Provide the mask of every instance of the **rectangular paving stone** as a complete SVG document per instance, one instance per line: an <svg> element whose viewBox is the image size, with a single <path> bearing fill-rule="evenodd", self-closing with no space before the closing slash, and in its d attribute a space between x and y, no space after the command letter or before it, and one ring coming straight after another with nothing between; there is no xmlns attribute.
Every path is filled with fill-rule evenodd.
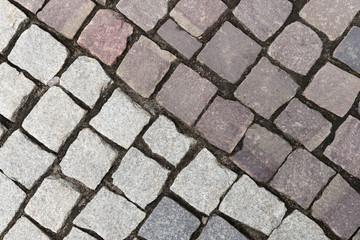
<svg viewBox="0 0 360 240"><path fill-rule="evenodd" d="M27 19L26 15L7 0L0 0L0 12L2 13L0 16L0 33L1 31L0 40L0 53L3 53L2 52L9 43L9 42L16 32L20 24L26 20Z"/></svg>
<svg viewBox="0 0 360 240"><path fill-rule="evenodd" d="M28 96L34 88L35 84L24 76L23 73L20 73L15 69L10 66L6 63L2 63L0 66L0 114L2 115L10 120L14 121L16 116L16 112L26 100Z"/></svg>
<svg viewBox="0 0 360 240"><path fill-rule="evenodd" d="M322 51L323 44L321 40L315 32L310 28L304 25L299 22L294 22L286 27L280 35L272 43L269 48L268 53L271 57L280 62L284 66L289 69L299 74L306 75L319 57Z"/></svg>
<svg viewBox="0 0 360 240"><path fill-rule="evenodd" d="M177 58L168 52L160 49L161 48L145 36L141 36L139 40L134 44L121 63L116 73L123 80L133 89L143 97L148 98L154 91L157 85L162 79L170 67L170 64Z"/></svg>
<svg viewBox="0 0 360 240"><path fill-rule="evenodd" d="M242 0L236 8L234 9L233 14L248 28L262 41L266 40L270 37L284 24L286 20L289 16L292 10L292 5L290 1L284 0Z"/></svg>
<svg viewBox="0 0 360 240"><path fill-rule="evenodd" d="M53 87L49 89L35 106L30 113L25 119L22 125L25 130L46 146L52 150L57 151L79 122L86 112L73 102L71 98L58 87Z"/></svg>
<svg viewBox="0 0 360 240"><path fill-rule="evenodd" d="M48 169L55 159L55 156L42 150L41 148L33 143L23 134L18 130L17 130L8 138L4 144L0 149L0 169L10 178L15 180L23 185L27 188L30 189L35 181Z"/></svg>
<svg viewBox="0 0 360 240"><path fill-rule="evenodd" d="M283 239L300 240L309 239L324 240L328 240L322 229L313 221L297 210L294 210L290 215L286 217L279 227L273 231L268 240L276 240Z"/></svg>
<svg viewBox="0 0 360 240"><path fill-rule="evenodd" d="M19 3L24 7L28 9L30 11L35 14L43 5L45 2L45 0L14 0Z"/></svg>
<svg viewBox="0 0 360 240"><path fill-rule="evenodd" d="M63 239L66 240L95 240L97 239L84 232L75 227L74 226L71 230L71 232Z"/></svg>
<svg viewBox="0 0 360 240"><path fill-rule="evenodd" d="M306 21L312 25L319 30L325 33L329 38L332 41L341 35L350 23L354 17L360 9L360 2L357 0L349 0L345 1L341 0L310 0L302 9L300 12L300 16Z"/></svg>
<svg viewBox="0 0 360 240"><path fill-rule="evenodd" d="M131 35L133 31L133 27L122 19L121 15L111 10L107 9L100 9L96 14L82 32L77 42L81 46L85 48L92 54L100 59L104 63L109 66L114 64L117 57L121 55L126 48L127 44L127 38Z"/></svg>
<svg viewBox="0 0 360 240"><path fill-rule="evenodd" d="M284 111L276 118L274 122L277 127L286 134L291 136L300 142L310 151L314 150L318 146L324 141L326 137L330 134L331 130L332 124L323 117L320 112L318 112L308 107L297 99L295 97L288 105Z"/></svg>
<svg viewBox="0 0 360 240"><path fill-rule="evenodd" d="M243 235L234 227L227 222L227 221L220 217L216 215L215 215L210 218L210 219L207 224L202 231L198 239L199 240L217 240L221 239L232 240L247 240L247 238Z"/></svg>
<svg viewBox="0 0 360 240"><path fill-rule="evenodd" d="M197 124L196 129L202 133L209 142L224 151L231 153L232 151L243 136L253 120L254 116L251 111L238 102L224 99L218 96L206 111L201 118Z"/></svg>
<svg viewBox="0 0 360 240"><path fill-rule="evenodd" d="M225 22L215 35L200 53L197 60L206 65L231 83L236 83L249 65L253 64L261 50L261 46L254 41L239 29L235 28L230 22Z"/></svg>
<svg viewBox="0 0 360 240"><path fill-rule="evenodd" d="M342 70L331 63L328 63L318 71L308 86L305 90L303 94L306 98L314 102L321 107L326 109L341 117L342 117L348 112L355 100L357 95L360 90L360 80L353 75Z"/></svg>
<svg viewBox="0 0 360 240"><path fill-rule="evenodd" d="M216 158L207 149L203 149L188 166L181 171L170 188L174 192L198 210L208 215L216 208L220 201L220 198L236 179L237 175L233 172L218 163Z"/></svg>
<svg viewBox="0 0 360 240"><path fill-rule="evenodd" d="M9 179L3 174L0 171L0 203L1 201L0 208L1 215L0 220L0 232L4 232L3 231L12 219L20 206L20 205L27 195Z"/></svg>
<svg viewBox="0 0 360 240"><path fill-rule="evenodd" d="M162 38L187 58L191 58L193 55L202 45L201 43L197 41L197 39L192 36L185 31L180 28L173 20L169 19L160 27L160 28L157 32L161 38Z"/></svg>
<svg viewBox="0 0 360 240"><path fill-rule="evenodd" d="M96 134L87 128L80 132L77 138L70 146L60 164L61 169L64 174L80 181L90 188L95 189L105 175L109 170L117 154L115 151Z"/></svg>
<svg viewBox="0 0 360 240"><path fill-rule="evenodd" d="M316 201L312 207L312 215L317 219L321 220L331 228L334 232L337 235L341 238L346 239L350 238L355 232L360 225L360 194L355 190L338 174L331 182L327 187L323 193L320 199Z"/></svg>
<svg viewBox="0 0 360 240"><path fill-rule="evenodd" d="M344 123L338 128L336 132L334 141L327 147L324 153L330 160L344 169L352 175L360 179L360 140L359 136L360 132L360 121L352 116L348 116Z"/></svg>
<svg viewBox="0 0 360 240"><path fill-rule="evenodd" d="M116 143L125 148L129 148L132 143L143 128L148 123L150 119L150 115L137 104L131 100L131 98L122 92L117 88L113 93L111 97L104 105L99 113L90 121L90 125L94 127L98 131Z"/></svg>
<svg viewBox="0 0 360 240"><path fill-rule="evenodd" d="M114 184L119 187L130 200L136 203L141 207L144 208L150 203L157 198L168 176L169 171L152 159L144 155L142 152L135 148L131 148L126 154L122 160L118 169L112 176Z"/></svg>
<svg viewBox="0 0 360 240"><path fill-rule="evenodd" d="M268 236L275 228L279 226L285 214L286 210L285 204L282 202L275 196L263 188L257 186L255 182L245 175L243 175L232 187L230 191L225 196L220 206L219 210L229 216L241 222L246 225L263 233Z"/></svg>
<svg viewBox="0 0 360 240"><path fill-rule="evenodd" d="M127 237L145 217L145 213L136 207L135 205L128 201L123 197L113 193L103 187L91 201L87 204L85 208L74 220L74 224L82 228L89 229L95 232L105 239L112 240L123 239Z"/></svg>
<svg viewBox="0 0 360 240"><path fill-rule="evenodd" d="M300 149L291 153L284 164L280 168L271 182L271 186L278 190L280 192L286 195L296 202L305 209L309 207L313 200L321 189L326 185L330 177L336 174L336 172L305 150Z"/></svg>
<svg viewBox="0 0 360 240"><path fill-rule="evenodd" d="M21 217L21 218L17 220L15 225L11 228L7 234L5 235L4 240L20 240L18 239L25 240L34 240L32 239L41 240L50 240L50 238L46 235L29 220L25 217Z"/></svg>
<svg viewBox="0 0 360 240"><path fill-rule="evenodd" d="M60 83L63 87L69 91L89 106L93 107L100 96L102 89L108 85L111 80L105 73L101 66L95 59L84 56L79 56L62 75L60 79Z"/></svg>
<svg viewBox="0 0 360 240"><path fill-rule="evenodd" d="M227 8L227 6L220 0L180 0L170 13L170 15L179 25L193 36L198 37L204 33L207 29L213 25Z"/></svg>
<svg viewBox="0 0 360 240"><path fill-rule="evenodd" d="M120 0L116 6L119 11L136 24L145 31L148 31L154 28L158 21L164 17L167 13L168 5L169 0Z"/></svg>
<svg viewBox="0 0 360 240"><path fill-rule="evenodd" d="M50 0L45 6L37 15L39 19L62 34L67 38L72 39L94 7L96 5L90 0Z"/></svg>
<svg viewBox="0 0 360 240"><path fill-rule="evenodd" d="M47 32L35 25L31 25L31 27L22 33L8 57L9 61L28 72L35 78L46 84L50 80L55 76L60 69L67 58L68 52L66 48L61 43L56 40Z"/></svg>
<svg viewBox="0 0 360 240"><path fill-rule="evenodd" d="M354 70L360 73L360 41L359 43L360 35L360 28L355 26L351 28L351 29L344 39L338 46L335 50L333 56L346 64Z"/></svg>
<svg viewBox="0 0 360 240"><path fill-rule="evenodd" d="M287 73L276 66L271 64L267 58L263 57L256 66L252 69L250 73L240 85L234 94L241 102L252 109L265 118L269 119L274 112L289 100L295 96L296 92L299 87Z"/></svg>
<svg viewBox="0 0 360 240"><path fill-rule="evenodd" d="M25 209L25 213L26 213L34 219L40 224L44 227L56 232L61 228L65 221L72 208L73 208L80 196L80 194L69 185L71 184L61 179L56 179L46 178L41 184L35 194L30 200Z"/></svg>
<svg viewBox="0 0 360 240"><path fill-rule="evenodd" d="M150 148L153 152L163 157L170 163L175 166L178 164L188 151L192 145L196 144L196 140L178 132L178 131L174 123L163 115L161 115L151 126L145 133L143 136L144 141Z"/></svg>
<svg viewBox="0 0 360 240"><path fill-rule="evenodd" d="M279 136L271 132L265 128L254 123L247 131L243 143L242 149L234 155L230 157L231 160L247 173L258 181L267 182L272 177L288 155L292 149L289 143L287 142Z"/></svg>
<svg viewBox="0 0 360 240"><path fill-rule="evenodd" d="M140 229L138 235L147 239L151 239L164 240L170 239L175 240L190 239L191 234L197 229L201 222L193 215L174 201L167 197L164 197L156 207Z"/></svg>
<svg viewBox="0 0 360 240"><path fill-rule="evenodd" d="M213 84L206 79L203 78L192 69L182 64L180 64L176 69L169 79L164 85L156 97L157 101L168 110L183 120L187 125L192 125L208 103L215 94L218 89Z"/></svg>

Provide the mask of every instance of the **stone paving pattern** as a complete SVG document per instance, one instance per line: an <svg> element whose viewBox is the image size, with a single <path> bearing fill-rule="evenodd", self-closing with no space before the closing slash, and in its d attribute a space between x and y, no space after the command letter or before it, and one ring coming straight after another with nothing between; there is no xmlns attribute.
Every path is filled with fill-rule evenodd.
<svg viewBox="0 0 360 240"><path fill-rule="evenodd" d="M360 240L360 0L56 0L0 0L0 240L116 240L188 239L265 240Z"/></svg>

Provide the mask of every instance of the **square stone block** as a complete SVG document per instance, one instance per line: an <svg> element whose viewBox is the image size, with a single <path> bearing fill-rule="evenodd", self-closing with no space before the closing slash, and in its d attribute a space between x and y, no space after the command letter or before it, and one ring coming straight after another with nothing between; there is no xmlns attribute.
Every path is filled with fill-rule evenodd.
<svg viewBox="0 0 360 240"><path fill-rule="evenodd" d="M170 53L160 49L161 48L149 39L143 36L141 36L139 40L134 44L121 63L117 71L117 75L123 80L132 88L143 97L148 98L154 91L157 85L162 79L169 69L171 62L177 58Z"/></svg>
<svg viewBox="0 0 360 240"><path fill-rule="evenodd" d="M284 66L289 69L299 74L306 75L311 68L319 57L322 51L323 44L321 40L315 32L308 27L304 25L299 22L294 22L286 27L283 31L275 40L269 47L268 54L273 58L278 61Z"/></svg>
<svg viewBox="0 0 360 240"><path fill-rule="evenodd" d="M101 110L99 114L94 117L89 123L98 131L116 143L125 148L129 148L132 143L143 128L148 123L150 119L150 115L137 104L131 100L132 99L118 89L116 89L113 93L109 100L105 103Z"/></svg>
<svg viewBox="0 0 360 240"><path fill-rule="evenodd" d="M323 117L320 112L318 112L308 107L297 99L295 97L288 105L284 111L276 118L274 122L277 127L286 134L291 136L300 142L310 151L314 150L318 146L324 141L326 137L330 134L331 130L332 124Z"/></svg>
<svg viewBox="0 0 360 240"><path fill-rule="evenodd" d="M46 235L29 220L25 217L21 217L21 218L17 220L15 225L11 228L7 234L5 235L4 240L20 240L18 239L27 240L35 239L38 240L50 240L50 238Z"/></svg>
<svg viewBox="0 0 360 240"><path fill-rule="evenodd" d="M82 32L77 42L81 46L85 48L92 54L100 59L104 63L107 65L113 65L115 62L117 57L121 55L125 49L127 45L127 38L131 35L133 31L133 27L122 19L121 15L111 10L107 9L100 9L96 14L91 21L85 28Z"/></svg>
<svg viewBox="0 0 360 240"><path fill-rule="evenodd" d="M261 50L261 46L259 45L239 29L235 28L230 22L225 22L224 24L200 53L198 57L198 60L209 67L225 79L232 83L236 83L247 68L254 62Z"/></svg>
<svg viewBox="0 0 360 240"><path fill-rule="evenodd" d="M182 64L180 64L170 78L164 85L156 97L157 101L168 110L180 118L189 125L193 124L208 103L215 94L218 89L213 84L206 79L203 78L192 69Z"/></svg>
<svg viewBox="0 0 360 240"><path fill-rule="evenodd" d="M86 112L73 102L71 98L58 87L51 87L35 106L30 113L25 119L22 125L26 131L27 131L42 143L52 150L57 151L79 122Z"/></svg>
<svg viewBox="0 0 360 240"><path fill-rule="evenodd" d="M305 97L314 102L321 107L326 109L341 117L343 117L349 110L353 104L360 90L360 80L355 76L342 70L331 63L328 63L318 71L308 86L305 90L303 94Z"/></svg>
<svg viewBox="0 0 360 240"><path fill-rule="evenodd" d="M238 102L224 99L218 96L206 111L203 115L200 120L196 125L196 129L200 131L210 143L223 150L229 153L233 152L232 151L243 136L247 129L250 125L253 120L254 116L251 111Z"/></svg>
<svg viewBox="0 0 360 240"><path fill-rule="evenodd" d="M250 73L240 85L234 94L242 103L251 108L263 117L269 119L276 110L295 96L296 92L299 87L287 73L276 66L271 64L267 58L262 58L256 66L252 69Z"/></svg>
<svg viewBox="0 0 360 240"><path fill-rule="evenodd" d="M200 211L208 215L216 208L220 201L220 198L236 179L237 175L233 172L218 163L216 158L207 149L203 149L188 166L181 171L170 188L174 192Z"/></svg>
<svg viewBox="0 0 360 240"><path fill-rule="evenodd" d="M35 25L31 25L31 27L22 33L8 57L9 61L31 74L35 78L46 84L50 80L58 73L65 61L68 55L67 49L47 32Z"/></svg>
<svg viewBox="0 0 360 240"><path fill-rule="evenodd" d="M284 164L280 168L271 182L271 186L289 197L305 209L309 207L313 200L321 189L326 185L330 177L334 175L336 172L305 150L300 149L291 153Z"/></svg>
<svg viewBox="0 0 360 240"><path fill-rule="evenodd" d="M243 143L242 149L229 158L243 170L258 181L267 182L272 177L288 155L292 149L289 143L279 136L271 132L265 128L254 123L247 131Z"/></svg>

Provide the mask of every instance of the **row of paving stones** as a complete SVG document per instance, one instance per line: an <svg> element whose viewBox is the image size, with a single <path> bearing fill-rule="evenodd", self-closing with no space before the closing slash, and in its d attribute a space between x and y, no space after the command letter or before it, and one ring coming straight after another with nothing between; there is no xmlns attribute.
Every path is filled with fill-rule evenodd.
<svg viewBox="0 0 360 240"><path fill-rule="evenodd" d="M330 133L332 124L319 113L295 98L273 122L280 130L305 146L308 150L297 150L291 153L292 148L283 138L258 125L251 125L255 114L237 101L216 97L217 87L185 64L180 64L154 97L154 91L176 58L145 36L141 36L128 52L116 71L119 77L144 98L153 97L164 107L187 124L196 128L211 144L230 154L245 134L243 147L230 158L256 181L265 182L306 209L310 207L318 193L328 184L321 196L311 207L312 215L325 223L340 237L349 238L359 226L359 194L333 170L308 153L321 144ZM90 121L91 129L82 130L67 151L60 164L61 170L64 174L81 182L94 190L115 161L116 151L101 141L104 136L128 151L114 175L112 183L122 191L122 196L102 188L73 222L76 226L94 231L105 239L127 237L145 217L144 208L158 197L170 171L131 145L152 117L120 90L115 90L97 115ZM203 150L177 176L170 189L193 207L206 215L210 215L214 209L274 239L296 238L304 234L326 240L324 233L311 219L296 211L284 218L286 209L282 202L245 175L236 181L236 174L218 164L215 157L208 150ZM60 77L60 87L51 87L25 118L22 127L54 153L58 151L63 143L86 113L65 92L69 92L89 108L93 108L102 91L111 82L97 61L88 57L78 57ZM61 68L69 54L68 50L48 33L34 24L24 31L7 57L10 63L1 63L2 85L2 115L12 121L16 120L16 112L35 87L34 83L16 70L13 65L25 70L46 85ZM267 57L262 57L234 93L235 97L266 119L271 118L278 109L294 97L299 87L287 72L274 65ZM66 180L46 178L24 210L30 219L22 216L4 237L17 239L25 228L37 235L47 238L31 222L35 221L54 232L58 231L67 219L69 211L78 203L80 194ZM217 21L227 8L221 1L189 1L181 0L170 13L171 18L158 31L159 35L188 59L201 48L200 36ZM196 58L231 83L236 83L247 68L254 63L261 49L260 44L226 21ZM341 117L345 116L353 104L360 89L358 78L329 62L319 70L303 93L305 97L323 108ZM123 21L119 14L112 10L99 10L80 34L77 42L106 64L111 66L126 47L126 39L133 31L133 26ZM268 55L290 70L303 75L307 74L321 54L323 43L312 29L299 21L287 26L269 47ZM9 177L29 189L54 161L55 156L38 148L20 131L14 131L0 150L2 155L24 161L1 161L1 169ZM199 227L200 221L177 203L165 196L148 217L138 231L139 237L165 239L170 235L187 238ZM51 0L42 9L43 1L28 1L22 5L37 14L38 18L68 38L73 38L95 5L89 1L77 1L78 7L68 6L61 1ZM144 134L143 139L152 151L166 159L170 165L177 166L195 140L178 133L173 122L161 115ZM299 15L326 34L332 40L340 36L359 9L356 1L348 4L321 2L310 1ZM234 15L261 41L268 39L281 27L291 12L291 3L287 1L268 1L269 8L279 12L269 11L266 19L255 19L263 15L256 12L263 1L243 1L234 9ZM359 179L357 133L360 126L358 119L348 116L338 129L333 142L324 152L328 158ZM119 1L115 8L145 31L151 30L161 18L167 14L167 1L150 1L146 4L135 1ZM334 52L334 56L358 72L357 27L353 27ZM9 204L3 228L10 221L24 198L24 193L10 181L3 177L4 202ZM8 29L4 37L4 49L26 16L7 1L3 0L0 7L10 13L0 22ZM313 9L324 7L342 8L346 14L340 17L335 33L330 26L317 27L317 23L322 21L327 24L331 20L311 20ZM246 239L220 216L212 215L199 238L209 239L218 228L236 239ZM74 227L69 236L79 240L85 233ZM114 222L122 222L119 232L113 232ZM23 153L16 150L19 145L25 146ZM67 23L67 19L77 22L77 26ZM97 148L84 149L84 145ZM15 196L18 200L8 201Z"/></svg>

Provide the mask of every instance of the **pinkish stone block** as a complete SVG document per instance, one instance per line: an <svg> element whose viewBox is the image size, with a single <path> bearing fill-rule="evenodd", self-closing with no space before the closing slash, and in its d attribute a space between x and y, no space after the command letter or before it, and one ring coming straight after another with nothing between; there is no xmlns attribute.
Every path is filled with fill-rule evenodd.
<svg viewBox="0 0 360 240"><path fill-rule="evenodd" d="M33 13L35 13L41 8L45 1L46 0L14 0L17 2L22 5L22 6L26 8Z"/></svg>
<svg viewBox="0 0 360 240"><path fill-rule="evenodd" d="M37 15L39 19L62 34L67 38L72 39L94 7L95 5L92 1L88 0L51 0Z"/></svg>
<svg viewBox="0 0 360 240"><path fill-rule="evenodd" d="M112 65L116 60L116 58L122 54L126 47L127 43L127 38L131 35L133 31L133 27L129 24L123 21L122 17L117 13L111 10L99 10L94 17L81 34L78 40L79 45L89 50L91 54L95 55L97 57L103 62L108 65Z"/></svg>

